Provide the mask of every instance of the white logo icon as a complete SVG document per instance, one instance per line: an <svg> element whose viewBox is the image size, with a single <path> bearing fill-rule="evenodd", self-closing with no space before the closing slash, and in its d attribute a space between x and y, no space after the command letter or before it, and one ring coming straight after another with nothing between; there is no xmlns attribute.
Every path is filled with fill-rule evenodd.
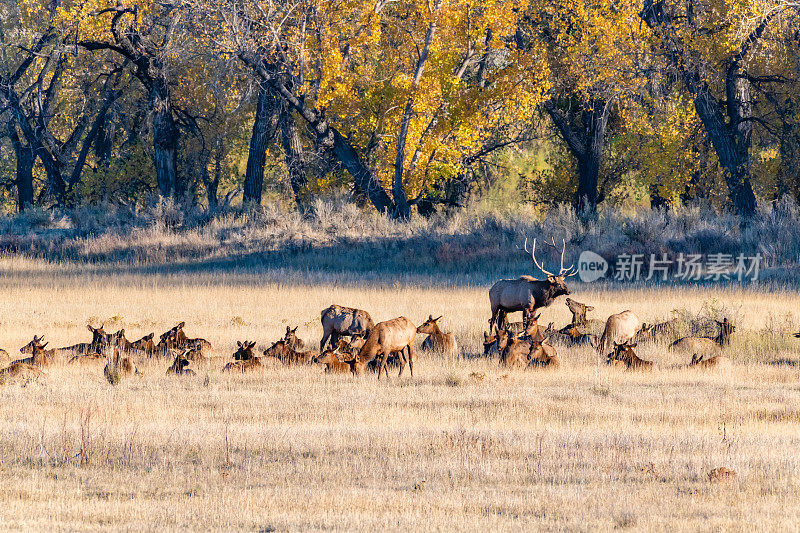
<svg viewBox="0 0 800 533"><path fill-rule="evenodd" d="M608 269L608 262L602 257L594 252L586 250L580 254L578 262L578 270L580 281L587 283L595 281L605 276Z"/></svg>

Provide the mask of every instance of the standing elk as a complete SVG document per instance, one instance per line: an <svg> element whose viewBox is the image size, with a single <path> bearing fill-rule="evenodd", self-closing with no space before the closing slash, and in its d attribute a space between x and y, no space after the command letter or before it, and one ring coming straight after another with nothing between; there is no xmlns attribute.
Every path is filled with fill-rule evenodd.
<svg viewBox="0 0 800 533"><path fill-rule="evenodd" d="M624 344L633 340L640 328L641 323L638 317L629 309L620 313L614 314L607 319L604 331L597 345L598 352L601 356L607 354L615 344Z"/></svg>
<svg viewBox="0 0 800 533"><path fill-rule="evenodd" d="M422 343L422 350L431 351L454 355L457 351L457 345L453 333L445 333L440 330L437 323L443 316L434 319L430 314L428 320L421 325L416 329L417 333L429 335Z"/></svg>
<svg viewBox="0 0 800 533"><path fill-rule="evenodd" d="M400 371L398 377L402 376L406 361L409 365L412 378L413 376L414 342L417 330L413 323L405 317L400 317L375 324L360 351L353 365L353 373L362 374L370 362L380 357L380 362L378 368L378 380L384 370L388 379L388 368L387 363L392 352L399 352ZM408 356L404 355L407 350Z"/></svg>
<svg viewBox="0 0 800 533"><path fill-rule="evenodd" d="M358 309L340 306L334 304L325 309L321 313L321 322L323 330L323 336L320 342L320 351L323 351L329 338L331 345L335 347L340 336L347 336L360 335L367 338L374 326L374 322L368 312Z"/></svg>
<svg viewBox="0 0 800 533"><path fill-rule="evenodd" d="M565 241L562 245L560 271L557 275L545 270L535 257L536 239L534 239L530 254L535 265L548 277L544 280L538 280L532 276L524 275L517 279L506 279L496 282L489 291L489 296L492 314L489 324L491 330L496 324L499 329L505 329L507 313L519 311L523 311L523 323L527 326L530 318L537 309L548 306L560 295L567 295L571 293L564 279L577 273L572 266L564 268ZM528 252L526 238L524 248ZM551 244L555 249L555 242Z"/></svg>
<svg viewBox="0 0 800 533"><path fill-rule="evenodd" d="M669 350L688 351L695 353L705 353L722 350L725 346L729 344L729 337L736 329L734 325L724 318L722 322L716 321L720 328L719 334L715 338L707 337L685 337L677 340L669 346Z"/></svg>

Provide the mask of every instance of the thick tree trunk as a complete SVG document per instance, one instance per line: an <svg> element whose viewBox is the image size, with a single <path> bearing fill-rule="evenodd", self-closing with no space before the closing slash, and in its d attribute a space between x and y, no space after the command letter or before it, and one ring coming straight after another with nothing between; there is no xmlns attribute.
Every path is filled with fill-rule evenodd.
<svg viewBox="0 0 800 533"><path fill-rule="evenodd" d="M160 195L166 197L175 196L176 188L178 141L178 129L174 122L168 88L165 80L157 80L152 83L149 93L149 102L153 115L153 137L154 159L157 181Z"/></svg>
<svg viewBox="0 0 800 533"><path fill-rule="evenodd" d="M272 88L265 81L259 84L258 99L248 155L243 194L243 202L259 205L262 200L264 172L267 146L274 141L277 121L275 117L277 106L280 105L280 101Z"/></svg>
<svg viewBox="0 0 800 533"><path fill-rule="evenodd" d="M13 120L9 120L7 126L8 130L8 134L14 148L16 160L16 177L15 181L17 190L17 203L19 212L24 212L27 207L32 206L34 202L33 179L33 169L35 158L33 151L29 145L23 145L17 132Z"/></svg>
<svg viewBox="0 0 800 533"><path fill-rule="evenodd" d="M291 187L298 207L302 207L303 203L303 190L307 184L303 154L303 149L296 122L287 105L281 105L279 120L281 128L282 145Z"/></svg>

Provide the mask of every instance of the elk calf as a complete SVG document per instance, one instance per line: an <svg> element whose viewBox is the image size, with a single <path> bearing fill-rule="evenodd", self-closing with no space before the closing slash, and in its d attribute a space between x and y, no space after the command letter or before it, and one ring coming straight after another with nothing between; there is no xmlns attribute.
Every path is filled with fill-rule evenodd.
<svg viewBox="0 0 800 533"><path fill-rule="evenodd" d="M560 362L555 349L553 346L548 344L549 337L539 341L534 341L528 355L528 361L529 365L535 368L545 368L556 369L560 367Z"/></svg>
<svg viewBox="0 0 800 533"><path fill-rule="evenodd" d="M343 374L351 372L351 364L341 361L333 350L327 349L320 355L314 358L312 362L316 364L322 364L326 366L325 371L328 373L338 373Z"/></svg>
<svg viewBox="0 0 800 533"><path fill-rule="evenodd" d="M177 354L174 360L172 365L166 370L166 375L174 374L177 375L181 375L194 376L195 372L191 369L186 368L191 362L185 357L186 353L190 351L190 349L188 349L183 352Z"/></svg>
<svg viewBox="0 0 800 533"><path fill-rule="evenodd" d="M443 316L434 319L430 314L428 320L416 329L416 333L429 334L422 344L422 350L431 351L449 354L456 354L457 347L454 335L451 333L445 333L440 330L437 323Z"/></svg>
<svg viewBox="0 0 800 533"><path fill-rule="evenodd" d="M730 364L730 360L726 357L719 355L708 358L704 358L704 354L699 355L696 353L693 354L690 366L698 367L704 369L727 366Z"/></svg>
<svg viewBox="0 0 800 533"><path fill-rule="evenodd" d="M14 362L7 367L0 370L0 383L4 382L6 379L25 378L36 378L45 375L39 368L30 364L18 362Z"/></svg>
<svg viewBox="0 0 800 533"><path fill-rule="evenodd" d="M624 363L628 370L651 370L654 366L652 361L643 360L636 355L633 349L637 344L625 344L615 343L614 351L609 358Z"/></svg>
<svg viewBox="0 0 800 533"><path fill-rule="evenodd" d="M237 361L228 363L223 367L222 372L239 372L244 373L264 369L258 357L254 357L250 359Z"/></svg>

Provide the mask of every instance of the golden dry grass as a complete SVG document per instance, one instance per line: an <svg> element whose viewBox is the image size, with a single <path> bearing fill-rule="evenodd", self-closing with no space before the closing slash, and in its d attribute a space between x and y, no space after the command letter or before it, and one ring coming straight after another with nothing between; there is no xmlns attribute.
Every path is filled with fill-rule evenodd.
<svg viewBox="0 0 800 533"><path fill-rule="evenodd" d="M7 529L59 529L430 530L609 529L662 530L790 530L800 524L800 374L797 366L767 364L780 359L796 363L799 349L783 330L796 324L782 318L798 295L725 290L600 291L576 288L572 297L596 305L595 317L630 308L647 321L667 317L674 307L696 311L711 300L736 314L739 328L729 353L735 364L725 372L698 372L683 367L691 355L669 354L663 346L643 347L639 354L661 366L652 373L634 374L598 367L592 350L560 350L564 367L556 372L500 370L495 362L476 357L488 315L486 287L427 289L408 287L261 284L256 277L85 276L48 267L22 269L7 260L0 283L0 346L13 354L36 333L59 346L87 340L86 321L106 322L107 330L125 327L130 339L186 321L186 332L214 342L216 359L192 378L165 377L166 361L143 364L145 375L111 386L98 369L52 368L44 380L0 385L0 524ZM367 308L378 321L404 314L418 324L430 313L445 315L444 328L455 332L464 357L421 356L413 379L325 376L319 368L286 368L270 365L259 375L225 375L219 371L239 340L256 339L260 347L282 335L286 325L300 325L301 338L319 342L319 311L333 302ZM541 322L565 323L571 318L561 299L543 312ZM710 484L706 473L721 465L738 472L736 479ZM762 337L769 316L784 329Z"/></svg>

